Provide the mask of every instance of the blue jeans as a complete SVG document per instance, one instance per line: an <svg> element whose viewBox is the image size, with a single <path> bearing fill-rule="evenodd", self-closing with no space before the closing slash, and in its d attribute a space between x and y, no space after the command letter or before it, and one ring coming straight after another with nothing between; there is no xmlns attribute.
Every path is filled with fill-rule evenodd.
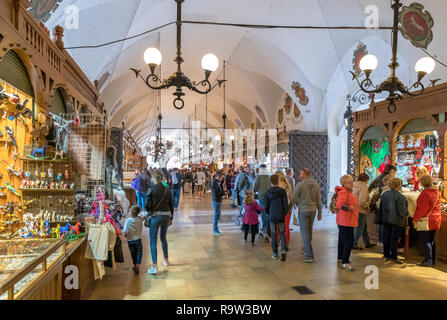
<svg viewBox="0 0 447 320"><path fill-rule="evenodd" d="M179 204L180 196L180 188L176 189L177 188L173 188L172 191L173 196L174 208L176 208L177 209Z"/></svg>
<svg viewBox="0 0 447 320"><path fill-rule="evenodd" d="M132 260L134 265L139 265L141 264L142 256L142 252L143 248L142 244L141 239L136 240L128 241L129 250L131 254Z"/></svg>
<svg viewBox="0 0 447 320"><path fill-rule="evenodd" d="M383 238L384 240L383 232L384 234L383 224L378 224L380 225L377 225L378 238L378 242L383 244Z"/></svg>
<svg viewBox="0 0 447 320"><path fill-rule="evenodd" d="M221 207L222 203L220 202L212 201L212 207L214 210L213 228L214 233L219 231L218 226L218 222L220 218L221 214Z"/></svg>
<svg viewBox="0 0 447 320"><path fill-rule="evenodd" d="M399 257L397 256L398 242L399 238L402 232L403 227L396 225L392 225L384 222L383 227L383 253L385 258L397 259Z"/></svg>
<svg viewBox="0 0 447 320"><path fill-rule="evenodd" d="M278 246L276 232L277 228L276 228L278 225L278 229L280 233L281 249L281 253L286 252L287 245L286 244L286 238L285 231L286 227L285 226L285 222L280 223L276 224L272 222L270 222L272 249L274 254L278 254Z"/></svg>
<svg viewBox="0 0 447 320"><path fill-rule="evenodd" d="M302 240L303 241L305 257L308 258L313 258L313 249L311 244L312 238L312 229L313 223L316 215L316 211L312 212L299 211L298 218L299 221Z"/></svg>
<svg viewBox="0 0 447 320"><path fill-rule="evenodd" d="M365 214L359 213L358 218L358 227L354 227L354 246L358 246L358 240L359 240L361 236L365 245L366 246L370 245L370 241L369 236L367 230L367 223L366 225L367 215Z"/></svg>
<svg viewBox="0 0 447 320"><path fill-rule="evenodd" d="M157 236L160 228L160 239L162 247L163 254L165 259L168 259L168 246L166 238L167 231L170 220L170 216L164 215L158 215L160 216L155 216L151 218L150 229L150 247L153 265L157 263Z"/></svg>
<svg viewBox="0 0 447 320"><path fill-rule="evenodd" d="M139 206L143 212L145 209L145 202L147 194L147 192L142 192L138 191L136 192L137 200L137 206Z"/></svg>
<svg viewBox="0 0 447 320"><path fill-rule="evenodd" d="M231 188L232 196L232 202L231 206L235 206L235 202L237 198L237 195L234 188L232 190Z"/></svg>
<svg viewBox="0 0 447 320"><path fill-rule="evenodd" d="M425 256L424 261L432 262L435 265L436 255L435 234L436 230L432 230L430 231L418 231L418 234L419 238L423 245L425 253Z"/></svg>

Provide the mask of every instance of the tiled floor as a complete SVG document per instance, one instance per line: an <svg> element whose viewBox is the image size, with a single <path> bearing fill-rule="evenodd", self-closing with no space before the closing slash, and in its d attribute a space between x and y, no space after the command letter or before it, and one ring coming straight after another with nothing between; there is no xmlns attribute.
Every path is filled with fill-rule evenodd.
<svg viewBox="0 0 447 320"><path fill-rule="evenodd" d="M97 283L90 299L275 299L447 299L447 265L439 263L435 269L415 266L422 259L416 251L412 251L408 265L398 265L382 260L378 248L352 252L351 261L356 270L352 272L345 272L336 261L337 231L333 214L325 214L321 222L315 221L315 227L313 244L316 262L308 265L302 261L301 249L302 245L298 226L291 234L290 250L285 263L271 259L271 247L260 239L254 248L244 245L240 229L231 222L219 225L225 234L221 237L217 237L212 234L212 212L209 193L203 200L194 200L187 194L182 198L180 209L176 213L173 226L169 228L168 235L169 257L172 265L165 269L159 264L160 274L155 276L145 273L150 263L148 230L144 228L143 243L144 249L142 271L139 276L134 275L127 245L123 246L126 262L118 265L116 270L106 269L106 276ZM379 290L369 290L365 289L365 267L370 265L377 266L379 270ZM307 286L315 294L301 295L292 288L296 286ZM234 210L230 209L228 200L224 200L222 215L233 215ZM159 244L158 255L161 260L161 249ZM205 216L201 219L192 218L196 216Z"/></svg>

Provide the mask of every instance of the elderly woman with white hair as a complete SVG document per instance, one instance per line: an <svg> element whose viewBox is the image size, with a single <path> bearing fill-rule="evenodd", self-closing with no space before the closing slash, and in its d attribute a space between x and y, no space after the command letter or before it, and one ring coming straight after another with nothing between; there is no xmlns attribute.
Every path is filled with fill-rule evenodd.
<svg viewBox="0 0 447 320"><path fill-rule="evenodd" d="M353 269L350 264L349 260L354 241L354 227L358 227L358 221L359 207L357 197L352 193L354 182L352 175L347 174L340 178L341 187L339 186L335 187L335 192L337 195L336 207L338 210L336 220L339 229L338 248L338 261L342 263L342 268L347 271L352 271Z"/></svg>

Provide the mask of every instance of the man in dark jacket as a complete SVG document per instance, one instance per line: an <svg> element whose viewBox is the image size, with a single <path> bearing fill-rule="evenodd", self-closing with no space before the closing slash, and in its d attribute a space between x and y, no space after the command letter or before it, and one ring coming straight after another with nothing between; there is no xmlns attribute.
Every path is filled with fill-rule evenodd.
<svg viewBox="0 0 447 320"><path fill-rule="evenodd" d="M178 208L180 197L180 191L182 183L182 177L177 168L174 168L172 172L170 177L171 179L172 192L174 203L175 210L179 209Z"/></svg>
<svg viewBox="0 0 447 320"><path fill-rule="evenodd" d="M278 228L280 234L281 246L281 261L286 261L286 254L287 248L286 243L285 228L285 217L288 211L288 205L287 194L284 189L279 187L279 175L273 174L270 179L273 186L267 192L264 199L265 211L269 217L271 236L273 254L272 258L277 260L278 256L278 247L276 233Z"/></svg>
<svg viewBox="0 0 447 320"><path fill-rule="evenodd" d="M380 201L379 212L383 225L384 230L383 233L384 259L391 259L397 263L402 263L402 261L398 259L397 253L398 241L409 215L408 210L408 204L406 199L400 192L402 185L402 181L398 178L393 178L387 183L391 190L385 192L382 196Z"/></svg>
<svg viewBox="0 0 447 320"><path fill-rule="evenodd" d="M375 179L371 183L368 188L368 192L370 192L375 188L379 188L379 194L383 193L382 192L382 189L384 185L383 183L383 179L386 175L391 174L394 176L395 176L396 172L396 167L390 164L387 164L383 173Z"/></svg>
<svg viewBox="0 0 447 320"><path fill-rule="evenodd" d="M215 176L212 183L211 187L212 195L212 206L214 210L213 229L214 236L215 235L221 236L223 233L218 228L218 222L220 218L221 214L221 210L222 198L224 194L224 192L222 188L223 175L221 171L218 171Z"/></svg>

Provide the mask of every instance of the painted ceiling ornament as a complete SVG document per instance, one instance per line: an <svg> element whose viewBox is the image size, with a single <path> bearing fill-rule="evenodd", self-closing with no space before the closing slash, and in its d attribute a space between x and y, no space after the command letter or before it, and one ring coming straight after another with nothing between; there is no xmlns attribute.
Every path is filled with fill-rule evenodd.
<svg viewBox="0 0 447 320"><path fill-rule="evenodd" d="M266 123L266 118L264 113L262 109L257 105L256 104L255 108L257 112L263 123Z"/></svg>
<svg viewBox="0 0 447 320"><path fill-rule="evenodd" d="M360 68L360 62L362 58L368 54L368 50L366 45L362 42L360 41L358 45L356 50L354 51L352 63L353 65L353 71L354 71L356 75L360 75L362 72L362 70Z"/></svg>
<svg viewBox="0 0 447 320"><path fill-rule="evenodd" d="M308 104L309 100L308 96L306 95L306 91L301 85L299 82L294 81L293 83L292 81L292 90L294 90L295 94L295 96L299 99L299 103L304 106L305 106Z"/></svg>
<svg viewBox="0 0 447 320"><path fill-rule="evenodd" d="M278 112L278 123L281 125L284 119L284 110L282 109L281 108Z"/></svg>
<svg viewBox="0 0 447 320"><path fill-rule="evenodd" d="M414 46L420 48L424 48L426 49L433 39L433 34L432 30L434 23L434 21L431 15L427 10L423 11L424 7L421 3L413 3L408 7L404 6L399 14L399 21L401 25L401 30L403 37L411 41Z"/></svg>
<svg viewBox="0 0 447 320"><path fill-rule="evenodd" d="M294 117L295 119L299 119L301 115L301 113L296 103L294 105Z"/></svg>
<svg viewBox="0 0 447 320"><path fill-rule="evenodd" d="M293 102L291 97L287 94L286 93L285 102L284 100L284 105L283 107L286 113L286 114L290 114L290 113L292 109L292 104Z"/></svg>
<svg viewBox="0 0 447 320"><path fill-rule="evenodd" d="M59 3L60 3L64 0L31 0L30 2L30 6L28 9L31 14L40 22L44 23L48 21L52 14L59 7Z"/></svg>

